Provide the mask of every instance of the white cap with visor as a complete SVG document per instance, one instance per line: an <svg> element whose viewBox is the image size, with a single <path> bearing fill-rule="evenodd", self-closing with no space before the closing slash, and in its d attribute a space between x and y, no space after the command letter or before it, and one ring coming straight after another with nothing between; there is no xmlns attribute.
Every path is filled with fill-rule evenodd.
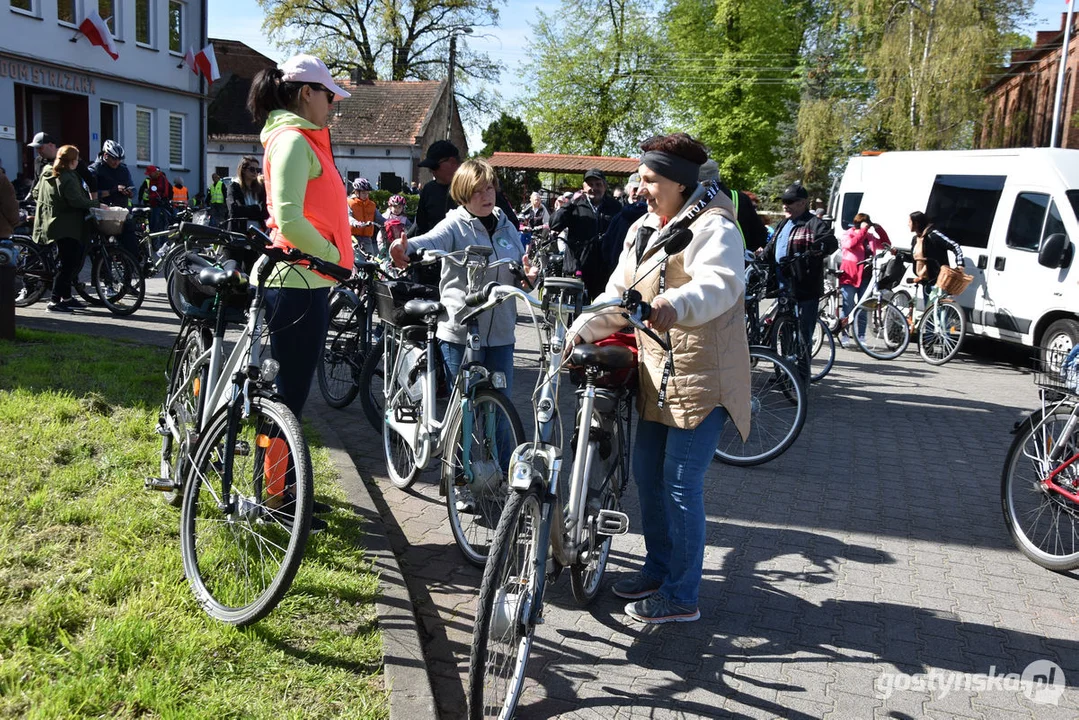
<svg viewBox="0 0 1079 720"><path fill-rule="evenodd" d="M321 59L307 54L298 54L278 65L278 69L282 71L282 80L288 82L295 82L315 84L319 85L334 93L334 100L338 101L350 97L350 93L342 89L334 82L329 70Z"/></svg>

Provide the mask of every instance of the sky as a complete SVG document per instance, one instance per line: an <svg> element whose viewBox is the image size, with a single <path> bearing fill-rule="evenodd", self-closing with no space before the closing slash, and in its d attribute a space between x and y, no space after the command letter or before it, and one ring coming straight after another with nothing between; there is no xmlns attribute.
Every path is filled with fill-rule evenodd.
<svg viewBox="0 0 1079 720"><path fill-rule="evenodd" d="M513 101L521 95L521 81L518 68L525 59L530 25L537 18L537 9L550 13L558 7L558 0L509 0L500 11L500 27L480 35L470 36L465 40L472 48L483 50L506 67L498 87L509 112L513 115ZM229 0L209 3L209 36L241 41L277 61L284 60L283 53L268 42L261 28L263 13L256 0ZM1059 13L1066 11L1065 0L1035 0L1032 21L1028 29L1031 35L1037 30L1055 29L1060 27ZM469 149L473 151L481 148L480 127L468 127Z"/></svg>

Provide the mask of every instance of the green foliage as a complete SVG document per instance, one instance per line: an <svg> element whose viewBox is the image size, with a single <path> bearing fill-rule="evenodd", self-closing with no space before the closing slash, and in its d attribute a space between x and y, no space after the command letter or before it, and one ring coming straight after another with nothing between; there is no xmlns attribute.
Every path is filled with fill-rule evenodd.
<svg viewBox="0 0 1079 720"><path fill-rule="evenodd" d="M308 717L387 718L388 704L381 676L382 650L373 607L379 581L362 549L362 522L347 509L324 448L314 450L315 485L322 497L340 508L328 516L329 530L312 538L290 593L267 619L244 631L220 625L203 614L184 579L179 552L177 511L142 489L142 478L157 473L157 405L164 396L166 351L87 337L18 330L15 341L0 343L0 545L0 717L62 718L85 717L269 718Z"/></svg>
<svg viewBox="0 0 1079 720"><path fill-rule="evenodd" d="M654 133L657 115L661 114L659 74L661 42L645 0L576 1L562 0L559 10L551 15L539 11L528 51L529 60L522 66L523 84L530 89L519 103L537 146L541 151L595 155L636 153L639 142Z"/></svg>
<svg viewBox="0 0 1079 720"><path fill-rule="evenodd" d="M517 152L530 153L534 152L533 140L524 122L520 119L502 112L499 118L492 122L482 133L481 137L485 146L476 156L490 157L494 152ZM515 206L523 203L527 195L533 190L541 187L539 173L504 169L496 169L504 193Z"/></svg>

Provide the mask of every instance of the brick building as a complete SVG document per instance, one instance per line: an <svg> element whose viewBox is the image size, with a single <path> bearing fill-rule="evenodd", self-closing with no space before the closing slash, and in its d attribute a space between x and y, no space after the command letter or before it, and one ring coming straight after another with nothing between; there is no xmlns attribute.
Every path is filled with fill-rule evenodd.
<svg viewBox="0 0 1079 720"><path fill-rule="evenodd" d="M1052 122L1064 28L1067 16L1065 12L1058 29L1038 31L1033 48L1013 50L1010 64L987 90L985 115L974 139L976 148L1049 147L1052 134ZM1079 69L1079 13L1073 17L1058 136L1059 147L1079 149L1079 106L1076 102L1075 77Z"/></svg>

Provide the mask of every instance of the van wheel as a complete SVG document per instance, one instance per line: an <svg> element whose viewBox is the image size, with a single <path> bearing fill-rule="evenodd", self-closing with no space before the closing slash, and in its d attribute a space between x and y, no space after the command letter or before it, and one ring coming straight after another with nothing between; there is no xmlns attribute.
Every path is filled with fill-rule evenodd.
<svg viewBox="0 0 1079 720"><path fill-rule="evenodd" d="M1071 319L1062 319L1054 322L1050 325L1042 336L1040 354L1043 362L1049 361L1051 356L1061 359L1071 351L1073 347L1079 345L1079 323Z"/></svg>

